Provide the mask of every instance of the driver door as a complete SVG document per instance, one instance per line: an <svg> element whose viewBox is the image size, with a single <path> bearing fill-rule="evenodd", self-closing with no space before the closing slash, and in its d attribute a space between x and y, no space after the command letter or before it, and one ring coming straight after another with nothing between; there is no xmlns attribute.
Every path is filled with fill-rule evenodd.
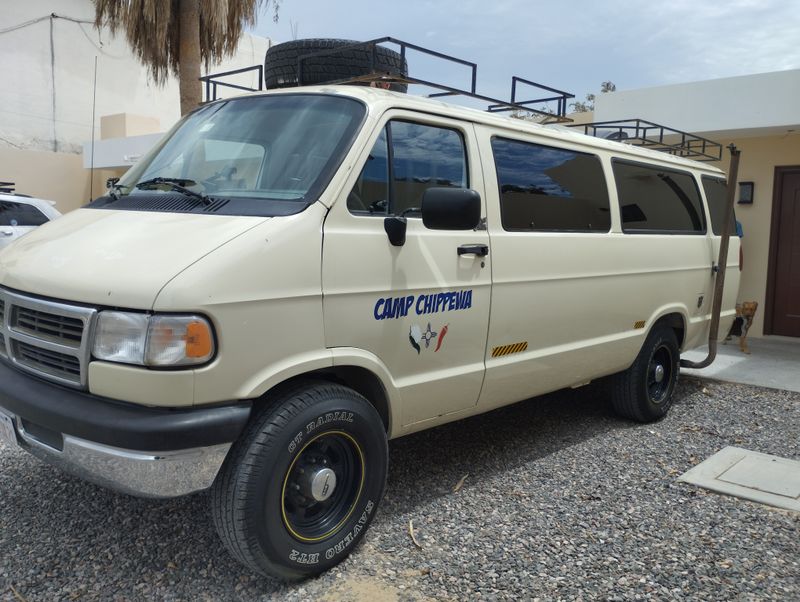
<svg viewBox="0 0 800 602"><path fill-rule="evenodd" d="M323 263L323 303L327 346L352 348L366 354L389 372L402 401L402 426L406 426L472 407L477 403L485 373L484 356L488 329L491 276L490 255L459 252L459 246L490 250L486 229L462 231L430 230L423 225L419 209L424 191L431 187L471 188L483 193L483 180L472 125L407 111L393 111L385 116L369 142L345 188L346 193L334 203L324 224ZM387 216L407 217L406 239L402 246L391 245L384 227Z"/></svg>

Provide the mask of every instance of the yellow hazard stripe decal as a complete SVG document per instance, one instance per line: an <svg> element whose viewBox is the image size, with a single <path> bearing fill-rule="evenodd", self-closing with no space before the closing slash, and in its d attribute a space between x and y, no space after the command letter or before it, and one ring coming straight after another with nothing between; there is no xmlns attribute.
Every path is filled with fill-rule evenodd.
<svg viewBox="0 0 800 602"><path fill-rule="evenodd" d="M522 342L501 346L493 347L491 357L499 357L525 351L528 347L528 343L527 341Z"/></svg>

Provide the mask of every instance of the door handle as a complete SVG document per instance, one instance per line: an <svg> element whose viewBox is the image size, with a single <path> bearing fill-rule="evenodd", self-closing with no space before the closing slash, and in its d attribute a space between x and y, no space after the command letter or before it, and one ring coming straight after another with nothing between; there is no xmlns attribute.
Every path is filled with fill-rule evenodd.
<svg viewBox="0 0 800 602"><path fill-rule="evenodd" d="M8 231L2 230L4 231L0 231L0 235L1 234L4 236L12 236L13 234L13 232L12 231Z"/></svg>
<svg viewBox="0 0 800 602"><path fill-rule="evenodd" d="M459 256L468 254L472 254L483 257L487 256L489 252L489 247L485 244L469 244L465 245L458 246L457 252Z"/></svg>

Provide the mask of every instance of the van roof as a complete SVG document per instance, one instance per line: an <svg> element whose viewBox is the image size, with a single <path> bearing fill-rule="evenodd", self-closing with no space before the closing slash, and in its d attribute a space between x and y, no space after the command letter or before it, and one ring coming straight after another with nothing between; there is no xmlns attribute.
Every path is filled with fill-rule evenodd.
<svg viewBox="0 0 800 602"><path fill-rule="evenodd" d="M544 125L521 119L515 119L475 109L460 106L429 98L370 87L338 84L333 85L305 86L247 93L243 96L250 96L284 94L335 94L359 99L376 112L381 113L391 108L398 108L434 114L453 119L457 119L515 132L527 132L556 141L566 141L587 147L607 151L619 156L631 159L646 159L650 162L681 167L716 175L725 175L722 170L704 163L654 150L620 142L591 136L557 124Z"/></svg>

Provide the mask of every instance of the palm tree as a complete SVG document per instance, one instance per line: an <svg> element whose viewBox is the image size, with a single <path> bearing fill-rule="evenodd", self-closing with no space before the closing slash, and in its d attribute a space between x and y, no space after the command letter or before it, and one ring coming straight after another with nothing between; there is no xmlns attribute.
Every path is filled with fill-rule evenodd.
<svg viewBox="0 0 800 602"><path fill-rule="evenodd" d="M594 105L596 98L596 94L586 94L586 102L578 101L569 104L576 113L586 112L594 111ZM608 93L616 91L616 85L610 81L605 81L601 83L600 93Z"/></svg>
<svg viewBox="0 0 800 602"><path fill-rule="evenodd" d="M113 34L122 29L128 42L157 84L163 84L171 73L179 77L181 113L185 114L201 103L202 98L201 77L201 62L207 67L212 62L218 62L227 56L232 55L245 28L254 25L260 8L272 4L274 8L274 20L277 20L279 0L95 0L95 27L107 26Z"/></svg>

